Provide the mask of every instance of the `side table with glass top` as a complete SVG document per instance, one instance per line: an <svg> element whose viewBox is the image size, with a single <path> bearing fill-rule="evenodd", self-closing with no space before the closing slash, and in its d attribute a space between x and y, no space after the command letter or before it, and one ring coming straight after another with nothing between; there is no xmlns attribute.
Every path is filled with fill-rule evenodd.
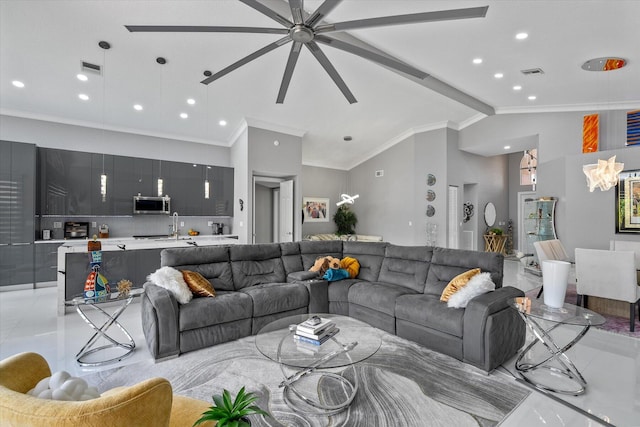
<svg viewBox="0 0 640 427"><path fill-rule="evenodd" d="M605 321L604 317L588 309L566 303L560 308L553 308L545 305L542 300L527 298L515 298L508 303L518 311L535 338L532 342L523 349L516 360L515 367L525 381L543 390L562 394L579 395L585 392L587 383L583 376L565 352L571 348L585 335L592 325L602 325ZM560 326L567 342L563 344L559 343L561 338L553 333L558 331ZM534 353L540 348L544 348L541 356ZM570 326L578 327L577 334L575 329Z"/></svg>
<svg viewBox="0 0 640 427"><path fill-rule="evenodd" d="M378 330L365 323L351 317L329 314L301 314L280 319L268 324L261 329L256 337L256 346L263 355L279 364L284 378L280 385L284 390L283 397L290 407L309 413L319 415L330 415L338 413L348 408L357 393L359 381L355 364L368 358L377 352L381 344L381 338ZM296 326L314 315L332 320L339 329L338 333L320 346L296 341L294 337Z"/></svg>
<svg viewBox="0 0 640 427"><path fill-rule="evenodd" d="M132 354L135 348L135 343L131 335L117 319L131 303L134 299L143 295L144 289L136 288L129 291L126 295L115 292L104 296L93 298L86 298L81 295L64 302L66 306L75 307L78 314L95 332L87 342L76 355L76 361L80 366L91 367L117 362ZM106 332L114 325L124 334L125 340L120 341ZM98 327L98 321L93 319L88 315L89 309L94 310L104 317L104 322ZM98 338L103 338L109 343L97 346ZM111 313L106 310L114 304L117 308ZM109 354L102 357L94 357L99 353Z"/></svg>

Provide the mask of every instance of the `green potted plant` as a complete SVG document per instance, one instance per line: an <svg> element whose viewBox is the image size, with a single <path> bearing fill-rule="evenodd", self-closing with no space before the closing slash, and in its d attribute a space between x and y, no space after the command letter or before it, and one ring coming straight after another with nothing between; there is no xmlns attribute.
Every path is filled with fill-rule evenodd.
<svg viewBox="0 0 640 427"><path fill-rule="evenodd" d="M502 235L503 234L503 230L500 228L491 228L490 230L490 234L498 235Z"/></svg>
<svg viewBox="0 0 640 427"><path fill-rule="evenodd" d="M252 404L258 399L253 393L245 393L245 387L242 387L233 402L229 390L224 389L222 395L213 395L212 398L214 402L210 409L204 412L201 417L194 423L194 427L201 423L208 421L217 421L217 427L250 427L251 424L247 416L255 414L269 416L267 412Z"/></svg>
<svg viewBox="0 0 640 427"><path fill-rule="evenodd" d="M351 211L347 205L341 205L336 211L333 217L334 222L337 226L336 235L342 235L355 234L355 227L357 222L357 218L354 212Z"/></svg>

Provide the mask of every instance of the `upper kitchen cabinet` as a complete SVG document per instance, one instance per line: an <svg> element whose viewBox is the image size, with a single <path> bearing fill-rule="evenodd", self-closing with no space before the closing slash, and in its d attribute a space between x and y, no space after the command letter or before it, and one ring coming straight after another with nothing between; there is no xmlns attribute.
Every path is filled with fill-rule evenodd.
<svg viewBox="0 0 640 427"><path fill-rule="evenodd" d="M180 215L194 216L195 215L202 215L202 204L204 197L204 173L201 165L195 165L187 163L173 162L168 162L162 161L162 170L164 186L164 194L171 197L171 212L176 212Z"/></svg>
<svg viewBox="0 0 640 427"><path fill-rule="evenodd" d="M153 162L151 159L146 159L121 156L114 156L114 169L113 192L108 193L113 197L114 211L115 215L132 215L133 211L133 197L139 194L143 196L156 196L156 190L153 184L153 176L152 172Z"/></svg>
<svg viewBox="0 0 640 427"><path fill-rule="evenodd" d="M214 180L210 183L211 187L211 196L214 201L213 211L208 210L202 213L205 215L224 216L233 216L234 175L234 169L226 167L213 167L214 173Z"/></svg>
<svg viewBox="0 0 640 427"><path fill-rule="evenodd" d="M106 216L115 214L114 199L115 182L116 178L114 171L114 156L102 154L92 154L90 187L91 207L91 214L94 215Z"/></svg>
<svg viewBox="0 0 640 427"><path fill-rule="evenodd" d="M91 215L92 191L91 179L92 173L92 153L43 148L38 150L40 155L40 214L47 215Z"/></svg>

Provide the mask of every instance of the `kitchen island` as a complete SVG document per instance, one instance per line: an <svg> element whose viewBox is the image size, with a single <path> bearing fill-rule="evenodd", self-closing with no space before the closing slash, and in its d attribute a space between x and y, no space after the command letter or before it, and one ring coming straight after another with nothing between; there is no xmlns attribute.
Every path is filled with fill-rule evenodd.
<svg viewBox="0 0 640 427"><path fill-rule="evenodd" d="M205 235L203 236L160 237L157 236L100 239L102 254L102 263L101 272L108 280L111 288L114 292L119 280L126 279L132 282L134 287L140 287L144 284L147 275L153 272L160 267L160 252L165 248L238 244L237 236L231 235ZM87 240L63 240L58 248L57 291L58 315L62 316L66 313L65 302L82 293L86 279L91 270L89 264L90 256L87 250Z"/></svg>

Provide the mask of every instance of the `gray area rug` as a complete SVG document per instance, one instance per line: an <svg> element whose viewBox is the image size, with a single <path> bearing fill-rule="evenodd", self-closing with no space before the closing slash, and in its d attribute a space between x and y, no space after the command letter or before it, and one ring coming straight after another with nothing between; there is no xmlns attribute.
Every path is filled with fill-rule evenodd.
<svg viewBox="0 0 640 427"><path fill-rule="evenodd" d="M530 392L512 378L500 373L487 374L461 362L390 334L382 333L382 347L375 355L356 365L361 386L349 409L333 416L309 415L289 407L284 400L283 389L278 387L283 378L279 365L263 356L256 348L253 336L182 355L178 358L156 363L150 360L87 375L83 377L102 392L117 386L132 385L148 378L163 377L170 381L175 393L211 402L211 394L221 394L226 387L234 395L243 386L260 396L258 405L270 413L272 417L252 416L252 426L368 426L410 427L421 426L495 426L510 413ZM346 368L345 376L353 372Z"/></svg>

